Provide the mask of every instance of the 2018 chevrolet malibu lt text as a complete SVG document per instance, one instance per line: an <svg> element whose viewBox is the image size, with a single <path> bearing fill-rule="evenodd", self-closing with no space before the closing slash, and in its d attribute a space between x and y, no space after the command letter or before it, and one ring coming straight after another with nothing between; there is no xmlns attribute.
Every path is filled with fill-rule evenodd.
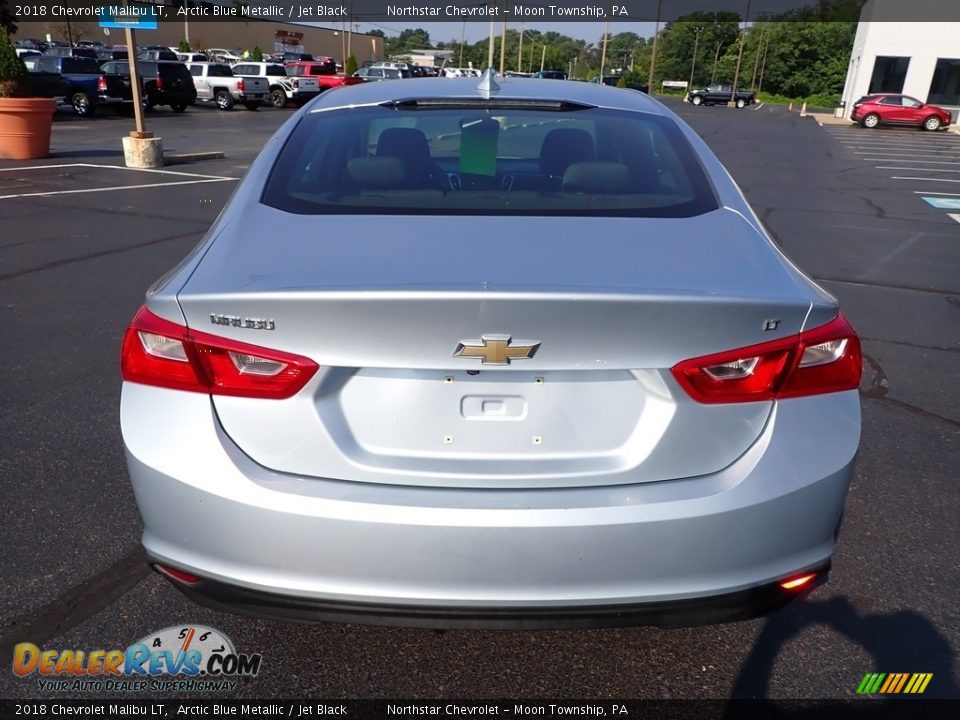
<svg viewBox="0 0 960 720"><path fill-rule="evenodd" d="M145 526L143 541L152 564L190 597L216 607L275 617L429 626L506 627L709 623L755 616L781 606L826 579L860 437L861 345L834 300L778 251L731 178L702 140L663 105L640 93L594 84L526 79L497 81L487 77L364 84L324 94L297 113L269 141L198 248L152 287L123 339L121 421L129 471Z"/></svg>

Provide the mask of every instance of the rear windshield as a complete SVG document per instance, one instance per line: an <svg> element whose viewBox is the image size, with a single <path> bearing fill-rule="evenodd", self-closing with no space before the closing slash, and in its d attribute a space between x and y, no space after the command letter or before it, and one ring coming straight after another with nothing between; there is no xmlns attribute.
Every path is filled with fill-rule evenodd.
<svg viewBox="0 0 960 720"><path fill-rule="evenodd" d="M175 79L188 80L192 83L192 76L186 66L181 63L157 63L158 71L160 76L167 79Z"/></svg>
<svg viewBox="0 0 960 720"><path fill-rule="evenodd" d="M62 59L61 69L63 73L89 74L100 74L100 66L97 60L92 58L78 57L66 57Z"/></svg>
<svg viewBox="0 0 960 720"><path fill-rule="evenodd" d="M717 209L717 201L701 166L679 128L669 118L645 113L593 108L565 110L557 103L550 109L471 103L460 107L407 108L365 107L306 114L284 146L267 183L262 202L279 209L298 214L455 214L687 217Z"/></svg>

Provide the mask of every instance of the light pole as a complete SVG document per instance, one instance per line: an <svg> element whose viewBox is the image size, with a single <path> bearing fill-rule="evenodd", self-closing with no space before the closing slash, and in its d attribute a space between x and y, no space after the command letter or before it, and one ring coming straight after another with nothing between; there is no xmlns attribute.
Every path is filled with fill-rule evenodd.
<svg viewBox="0 0 960 720"><path fill-rule="evenodd" d="M466 21L464 19L462 26L461 39L459 57L459 63L458 65L461 69L463 66L463 58L465 38Z"/></svg>
<svg viewBox="0 0 960 720"><path fill-rule="evenodd" d="M763 44L766 27L766 22L761 27L760 35L757 46L755 62L752 79L751 80L751 90L754 90L757 77L758 68L760 63L760 49Z"/></svg>
<svg viewBox="0 0 960 720"><path fill-rule="evenodd" d="M652 94L654 90L654 75L657 51L659 29L661 14L662 0L658 0L657 7L655 30L653 41L652 51L648 77L648 92Z"/></svg>
<svg viewBox="0 0 960 720"><path fill-rule="evenodd" d="M495 20L490 20L489 25L488 55L487 68L492 68L494 60L494 44L495 24Z"/></svg>
<svg viewBox="0 0 960 720"><path fill-rule="evenodd" d="M523 43L524 29L523 24L521 24L519 40L518 58L517 67L517 72L522 72L522 55Z"/></svg>
<svg viewBox="0 0 960 720"><path fill-rule="evenodd" d="M730 101L728 103L728 108L736 105L736 93L739 79L739 75L744 49L744 44L751 3L751 0L747 0L746 10L744 18L744 23L740 35L740 40L738 56L732 88Z"/></svg>
<svg viewBox="0 0 960 720"><path fill-rule="evenodd" d="M344 70L346 70L346 65L347 59L352 53L352 2L350 2L348 11L347 32L347 57L344 58Z"/></svg>
<svg viewBox="0 0 960 720"><path fill-rule="evenodd" d="M607 20L604 25L604 31L602 47L602 51L600 71L600 84L603 84L603 79L604 75L608 40L609 30L609 23Z"/></svg>
<svg viewBox="0 0 960 720"><path fill-rule="evenodd" d="M713 67L711 75L710 85L714 84L715 80L718 62L720 51L722 44L722 40L718 40Z"/></svg>
<svg viewBox="0 0 960 720"><path fill-rule="evenodd" d="M704 28L700 26L696 26L692 28L695 37L695 41L691 66L690 77L687 89L687 95L688 97L693 85L694 75L696 64L699 38L704 30Z"/></svg>
<svg viewBox="0 0 960 720"><path fill-rule="evenodd" d="M505 58L506 36L507 26L506 17L506 13L504 13L504 18L502 22L501 35L500 61L499 68L499 73L501 77L504 77L505 69Z"/></svg>

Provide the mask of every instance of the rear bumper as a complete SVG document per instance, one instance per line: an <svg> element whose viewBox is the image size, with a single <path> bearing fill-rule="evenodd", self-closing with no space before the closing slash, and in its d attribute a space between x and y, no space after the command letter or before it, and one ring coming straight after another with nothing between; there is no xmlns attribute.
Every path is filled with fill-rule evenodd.
<svg viewBox="0 0 960 720"><path fill-rule="evenodd" d="M860 417L857 391L779 402L759 439L744 455L719 473L689 479L628 485L538 489L471 489L379 484L294 476L268 470L248 459L221 430L206 395L124 384L121 418L130 476L144 522L143 542L151 560L204 578L189 593L199 600L240 611L303 620L341 620L439 626L690 624L738 619L771 610L790 599L771 589L778 581L829 563L859 441Z"/></svg>
<svg viewBox="0 0 960 720"><path fill-rule="evenodd" d="M645 603L559 607L543 606L478 608L474 607L439 607L399 604L347 602L283 595L206 579L188 585L159 572L194 603L214 609L252 616L307 623L329 622L431 628L538 629L564 629L650 625L664 627L687 627L745 620L765 615L780 609L827 581L831 563L827 562L811 571L816 577L799 592L787 590L774 583L716 596Z"/></svg>

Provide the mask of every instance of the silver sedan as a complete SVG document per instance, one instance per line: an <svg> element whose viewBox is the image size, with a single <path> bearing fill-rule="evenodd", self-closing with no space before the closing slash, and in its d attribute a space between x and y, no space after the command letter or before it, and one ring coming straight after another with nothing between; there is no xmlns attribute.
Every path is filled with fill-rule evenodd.
<svg viewBox="0 0 960 720"><path fill-rule="evenodd" d="M325 93L293 116L265 146L224 211L193 253L152 287L126 333L122 353L122 429L129 471L145 526L143 541L153 566L197 602L241 612L295 619L470 627L698 624L750 617L776 609L826 580L860 437L861 345L834 300L777 250L734 182L702 140L664 106L640 92L575 82L492 78L370 83Z"/></svg>

